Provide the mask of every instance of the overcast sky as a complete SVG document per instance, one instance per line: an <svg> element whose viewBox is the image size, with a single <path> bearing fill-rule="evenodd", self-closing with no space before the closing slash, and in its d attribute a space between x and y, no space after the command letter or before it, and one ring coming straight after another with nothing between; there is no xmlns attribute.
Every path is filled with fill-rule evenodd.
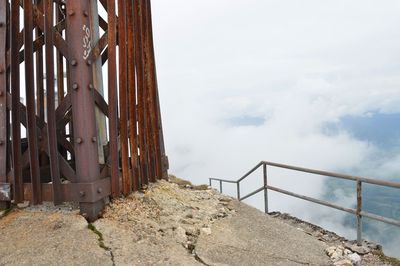
<svg viewBox="0 0 400 266"><path fill-rule="evenodd" d="M378 114L395 114L400 112L400 30L399 1L333 0L326 1L312 0L281 0L277 1L259 0L206 0L198 1L176 0L153 0L153 19L159 81L166 145L170 160L171 172L199 183L204 183L208 177L235 178L262 159L331 170L349 169L356 167L379 149L372 140L357 138L348 127L338 126L332 133L329 125L337 124L345 117L369 117ZM377 128L378 132L389 128Z"/></svg>

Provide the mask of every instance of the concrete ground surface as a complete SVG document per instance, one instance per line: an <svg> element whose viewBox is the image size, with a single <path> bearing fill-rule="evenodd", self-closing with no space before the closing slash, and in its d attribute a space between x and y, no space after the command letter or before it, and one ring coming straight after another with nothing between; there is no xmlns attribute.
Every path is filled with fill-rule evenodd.
<svg viewBox="0 0 400 266"><path fill-rule="evenodd" d="M212 234L208 235L200 235L196 248L196 253L207 265L331 265L331 262L325 251L327 244L279 220L274 219L257 210L242 204L237 204L237 215L216 222L212 228Z"/></svg>
<svg viewBox="0 0 400 266"><path fill-rule="evenodd" d="M113 201L105 210L102 218L92 224L88 224L78 213L76 208L69 205L58 207L47 204L37 207L17 208L0 218L0 265L160 265L318 265L356 265L349 261L337 259L333 261L327 254L326 249L342 242L330 242L316 236L322 233L315 234L274 216L268 215L208 188L204 186L193 186L187 182L172 177L172 182L161 181L152 185L142 193L134 193L126 198ZM363 265L387 265L374 255L368 253L368 263L363 261Z"/></svg>

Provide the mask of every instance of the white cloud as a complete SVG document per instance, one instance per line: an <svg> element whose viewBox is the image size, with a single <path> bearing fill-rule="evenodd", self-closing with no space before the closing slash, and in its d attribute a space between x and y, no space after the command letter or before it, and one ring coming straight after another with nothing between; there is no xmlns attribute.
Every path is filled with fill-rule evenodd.
<svg viewBox="0 0 400 266"><path fill-rule="evenodd" d="M166 145L171 167L170 172L199 183L207 183L210 176L235 179L261 160L275 161L326 170L349 169L358 167L377 151L375 147L355 139L344 132L330 136L324 134L322 128L326 123L333 122L346 115L358 115L377 110L388 113L400 111L400 33L397 28L400 23L398 13L400 2L395 0L375 1L356 0L352 1L339 0L323 1L311 0L255 1L222 0L214 1L153 0L154 29L160 90ZM320 196L323 191L323 179L308 177L294 173L280 173L272 171L270 176L272 182L281 187L314 196ZM273 196L271 202L278 209L309 217L314 210L304 211L305 203L282 197ZM252 116L265 118L266 123L261 126L233 127L223 121L240 116ZM255 181L248 186L258 187ZM260 174L253 179L262 179Z"/></svg>

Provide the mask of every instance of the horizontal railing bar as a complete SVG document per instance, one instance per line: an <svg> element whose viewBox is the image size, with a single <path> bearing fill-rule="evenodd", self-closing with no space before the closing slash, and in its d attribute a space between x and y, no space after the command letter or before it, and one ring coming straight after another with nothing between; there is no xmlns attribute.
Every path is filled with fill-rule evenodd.
<svg viewBox="0 0 400 266"><path fill-rule="evenodd" d="M383 186L396 188L400 188L400 183L380 180L372 179L370 178L358 177L350 175L336 173L332 172L317 170L306 168L293 166L289 165L281 164L270 162L264 161L266 162L261 162L271 166L297 171L326 176L334 177L348 180L357 181L362 181L360 182Z"/></svg>
<svg viewBox="0 0 400 266"><path fill-rule="evenodd" d="M282 164L265 161L261 161L241 178L236 181L214 178L209 178L211 185L211 181L219 181L222 186L222 182L236 184L239 186L240 182L257 170L260 166L264 165L296 171L337 178L376 185L395 188L400 188L400 183L388 181L350 175L326 171L312 169ZM357 216L357 215L389 224L397 226L400 226L400 220L385 217L364 211L358 212L354 209L342 207L329 202L302 195L295 193L271 186L267 185L258 189L243 197L238 196L240 201L244 200L264 190L269 189L276 192L284 194L321 205L346 212Z"/></svg>
<svg viewBox="0 0 400 266"><path fill-rule="evenodd" d="M237 181L229 180L214 178L209 178L209 180L214 181L221 181L227 183L237 183Z"/></svg>
<svg viewBox="0 0 400 266"><path fill-rule="evenodd" d="M378 215L367 212L361 211L360 214L361 215L364 217L366 217L375 220L390 224L397 226L400 226L400 220L396 220L394 219L388 218Z"/></svg>
<svg viewBox="0 0 400 266"><path fill-rule="evenodd" d="M239 199L239 201L241 201L250 197L264 190L265 189L264 186L247 195Z"/></svg>
<svg viewBox="0 0 400 266"><path fill-rule="evenodd" d="M281 189L271 186L268 185L267 188L274 191L291 196L308 201L318 204L333 208L339 210L350 213L355 215L357 214L356 210L348 208L341 207L337 205L321 200L316 199L298 194Z"/></svg>
<svg viewBox="0 0 400 266"><path fill-rule="evenodd" d="M244 176L237 180L237 182L240 182L251 174L255 171L261 166L265 163L263 162L261 162L259 163L244 175Z"/></svg>

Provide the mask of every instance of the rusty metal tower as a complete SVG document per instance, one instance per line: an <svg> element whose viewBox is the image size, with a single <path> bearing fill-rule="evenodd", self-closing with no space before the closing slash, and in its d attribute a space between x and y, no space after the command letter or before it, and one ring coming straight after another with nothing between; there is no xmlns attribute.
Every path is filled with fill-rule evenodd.
<svg viewBox="0 0 400 266"><path fill-rule="evenodd" d="M161 178L167 178L168 163L164 147L154 54L150 0L0 0L0 208L7 208L13 200L16 204L28 199L33 204L39 204L44 201L53 201L56 205L65 202L79 202L81 213L89 220L96 220L110 197L125 195Z"/></svg>

